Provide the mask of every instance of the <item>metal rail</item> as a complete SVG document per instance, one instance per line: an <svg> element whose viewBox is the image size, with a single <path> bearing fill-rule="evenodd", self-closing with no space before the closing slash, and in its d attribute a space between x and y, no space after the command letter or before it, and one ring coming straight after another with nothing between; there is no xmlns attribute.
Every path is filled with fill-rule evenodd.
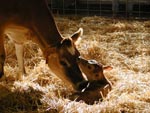
<svg viewBox="0 0 150 113"><path fill-rule="evenodd" d="M128 18L132 17L139 18L150 18L150 0L48 0L48 2L50 6L53 11L58 13L63 14L87 15L92 15L109 16L114 16L112 17L123 16Z"/></svg>

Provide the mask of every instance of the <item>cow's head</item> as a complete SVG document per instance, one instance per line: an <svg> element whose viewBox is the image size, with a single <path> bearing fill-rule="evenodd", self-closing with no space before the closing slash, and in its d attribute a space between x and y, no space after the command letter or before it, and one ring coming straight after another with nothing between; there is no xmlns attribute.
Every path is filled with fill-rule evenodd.
<svg viewBox="0 0 150 113"><path fill-rule="evenodd" d="M66 83L71 83L74 88L77 89L81 89L78 87L82 87L86 86L87 81L83 78L82 73L79 68L77 61L77 60L80 55L80 54L76 47L76 43L82 34L83 30L81 28L76 32L69 38L65 38L63 39L58 43L56 48L50 48L48 52L47 50L48 55L47 56L47 61L48 65L53 73L56 75Z"/></svg>

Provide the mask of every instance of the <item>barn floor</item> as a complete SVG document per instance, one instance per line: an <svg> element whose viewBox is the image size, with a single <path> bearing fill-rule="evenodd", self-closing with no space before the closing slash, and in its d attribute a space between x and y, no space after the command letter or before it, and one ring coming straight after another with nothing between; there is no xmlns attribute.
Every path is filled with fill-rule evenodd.
<svg viewBox="0 0 150 113"><path fill-rule="evenodd" d="M0 113L109 113L126 113L124 112L133 113L146 113L150 112L150 21L146 21L128 20L107 18L97 17L60 17L55 16L56 22L61 32L64 36L68 36L75 32L81 26L84 30L83 39L78 47L79 50L84 57L88 59L95 59L105 65L111 65L114 69L110 71L105 73L106 77L112 82L113 86L112 90L105 99L101 102L97 102L93 105L88 105L83 102L70 101L67 97L73 92L72 88L66 85L59 79L55 76L50 75L49 69L45 62L41 52L37 45L29 41L25 46L25 63L27 74L24 78L24 81L18 81L14 78L18 75L18 70L16 58L14 50L14 46L10 40L6 39L5 44L7 57L5 65L5 72L6 78L0 81Z"/></svg>

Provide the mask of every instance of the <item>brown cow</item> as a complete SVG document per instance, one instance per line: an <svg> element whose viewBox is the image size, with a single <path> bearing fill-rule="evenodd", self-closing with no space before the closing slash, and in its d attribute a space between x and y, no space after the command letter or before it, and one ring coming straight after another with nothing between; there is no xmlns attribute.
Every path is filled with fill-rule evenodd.
<svg viewBox="0 0 150 113"><path fill-rule="evenodd" d="M76 32L70 37L65 39L66 38L63 38L58 29L56 25L53 17L50 11L49 10L46 0L1 0L0 3L0 76L1 78L4 74L4 63L5 59L4 42L4 38L6 35L14 41L16 49L16 53L21 73L21 75L25 74L25 69L23 65L23 44L29 40L31 40L37 43L40 47L43 52L43 53L50 68L51 72L59 77L66 83L72 84L74 88L79 90L80 84L81 83L84 83L86 86L86 82L84 79L77 63L77 60L80 55L79 51L76 48L76 47L75 43L82 34L83 29L80 29ZM82 84L81 86L84 87L84 85Z"/></svg>

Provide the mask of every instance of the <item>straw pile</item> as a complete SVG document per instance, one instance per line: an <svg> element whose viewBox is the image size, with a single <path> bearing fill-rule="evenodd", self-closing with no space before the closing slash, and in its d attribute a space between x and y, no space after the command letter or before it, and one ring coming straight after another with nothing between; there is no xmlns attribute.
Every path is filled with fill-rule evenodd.
<svg viewBox="0 0 150 113"><path fill-rule="evenodd" d="M71 101L67 98L73 91L71 87L67 86L58 78L50 74L48 66L46 64L41 51L35 43L29 42L25 45L25 64L27 72L27 75L24 79L24 81L18 81L14 78L18 73L18 68L14 48L14 46L11 41L6 39L5 43L7 58L5 64L5 72L6 76L5 80L0 80L0 113L15 113L13 112L22 113L77 113L109 113L107 112L116 113L122 113L126 112L133 113L141 113L145 112L146 113L150 112L150 21L143 21L115 19L108 18L94 17L55 17L58 26L63 36L68 36L74 32L81 26L84 30L83 40L77 47L81 53L82 56L88 59L94 59L101 63L105 65L109 65L113 66L113 70L105 73L106 77L113 83L112 90L104 100L98 102L93 105L88 105L83 102L79 102Z"/></svg>

